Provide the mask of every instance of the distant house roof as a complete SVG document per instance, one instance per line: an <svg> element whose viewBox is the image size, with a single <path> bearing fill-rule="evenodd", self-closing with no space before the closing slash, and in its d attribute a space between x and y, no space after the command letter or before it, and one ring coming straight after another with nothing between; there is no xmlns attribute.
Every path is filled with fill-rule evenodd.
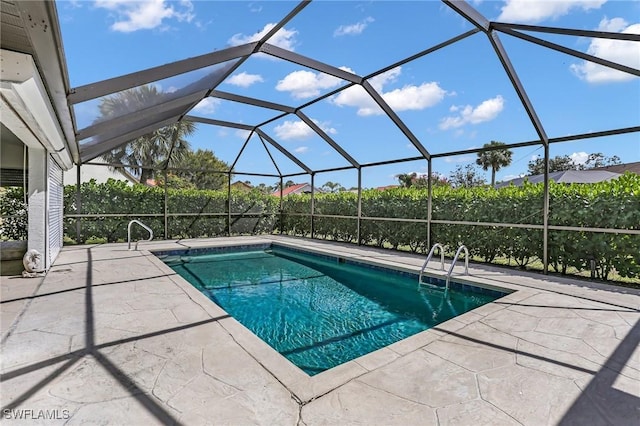
<svg viewBox="0 0 640 426"><path fill-rule="evenodd" d="M622 174L627 171L638 174L640 174L640 162L634 162L630 163L620 164L614 165L601 167L592 169L593 170L602 170Z"/></svg>
<svg viewBox="0 0 640 426"><path fill-rule="evenodd" d="M620 173L615 173L604 170L595 170L584 170L580 171L576 170L569 170L549 173L549 180L553 180L557 183L594 183L614 179L620 176ZM538 175L526 176L495 184L496 188L500 188L511 185L520 186L526 181L533 184L539 183L544 181L544 174L540 174Z"/></svg>
<svg viewBox="0 0 640 426"><path fill-rule="evenodd" d="M236 189L247 191L251 190L253 187L253 186L245 182L241 181L236 181L231 184L231 188L232 187Z"/></svg>
<svg viewBox="0 0 640 426"><path fill-rule="evenodd" d="M386 185L388 186L383 186L377 187L374 189L381 191L387 190L400 187L399 185Z"/></svg>
<svg viewBox="0 0 640 426"><path fill-rule="evenodd" d="M282 192L282 196L286 196L292 194L311 193L311 185L308 183L304 183L300 184L296 184L285 188ZM280 196L280 192L281 191L277 190L271 194L275 196ZM315 193L322 193L325 191L315 188Z"/></svg>

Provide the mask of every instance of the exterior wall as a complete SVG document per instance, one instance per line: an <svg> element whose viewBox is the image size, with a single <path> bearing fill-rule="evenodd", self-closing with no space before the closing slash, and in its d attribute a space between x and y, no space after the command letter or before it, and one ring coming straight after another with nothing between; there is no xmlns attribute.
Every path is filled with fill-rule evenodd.
<svg viewBox="0 0 640 426"><path fill-rule="evenodd" d="M24 144L19 141L13 133L3 125L0 127L1 142L0 151L2 154L0 157L0 167L10 169L22 169L23 167Z"/></svg>
<svg viewBox="0 0 640 426"><path fill-rule="evenodd" d="M83 165L80 167L81 173L81 183L90 181L91 179L95 179L97 183L104 183L109 179L124 180L131 184L130 180L126 178L123 174L117 171L112 171L109 167L105 166L92 165ZM73 167L65 172L63 177L64 185L75 185L77 182L77 167Z"/></svg>

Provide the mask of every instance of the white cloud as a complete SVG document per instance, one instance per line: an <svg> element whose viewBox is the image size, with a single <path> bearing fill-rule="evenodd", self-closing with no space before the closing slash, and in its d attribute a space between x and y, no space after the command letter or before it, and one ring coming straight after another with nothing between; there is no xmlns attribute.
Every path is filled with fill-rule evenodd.
<svg viewBox="0 0 640 426"><path fill-rule="evenodd" d="M394 111L415 110L422 110L438 103L443 99L447 92L443 89L435 82L425 82L418 86L414 85L406 85L401 88L385 92L384 87L388 84L396 81L401 73L401 67L397 67L370 79L369 82L389 105ZM378 105L361 86L353 86L337 94L331 101L338 106L350 106L358 108L357 114L361 116L377 115L384 114Z"/></svg>
<svg viewBox="0 0 640 426"><path fill-rule="evenodd" d="M640 43L631 41L604 39L593 39L590 44L587 53L594 56L624 65L640 70ZM584 61L579 64L573 64L569 67L579 78L591 83L620 82L638 78L631 74L623 72L588 61ZM598 31L619 32L633 34L640 34L640 23L629 25L623 18L617 18L609 19L605 18L599 24Z"/></svg>
<svg viewBox="0 0 640 426"><path fill-rule="evenodd" d="M277 137L282 140L300 140L307 139L316 134L307 124L300 120L296 121L289 121L287 120L274 128ZM329 123L323 123L316 120L311 120L327 134L336 134L337 132L335 128L330 127Z"/></svg>
<svg viewBox="0 0 640 426"><path fill-rule="evenodd" d="M374 20L372 17L368 17L363 20L357 23L349 25L342 25L334 31L334 37L346 35L358 35L362 33L366 28L368 24L374 22Z"/></svg>
<svg viewBox="0 0 640 426"><path fill-rule="evenodd" d="M336 77L327 74L314 72L305 70L298 70L287 75L277 83L276 90L280 91L289 92L291 96L297 99L302 99L317 96L324 90L332 89L339 86L344 81ZM341 67L342 70L353 73L349 68Z"/></svg>
<svg viewBox="0 0 640 426"><path fill-rule="evenodd" d="M475 161L475 157L469 156L458 156L454 157L447 157L445 158L445 162L450 163L466 163L470 162Z"/></svg>
<svg viewBox="0 0 640 426"><path fill-rule="evenodd" d="M294 152L299 153L303 153L307 152L309 148L306 146L300 146L294 150Z"/></svg>
<svg viewBox="0 0 640 426"><path fill-rule="evenodd" d="M442 130L447 130L453 128L458 128L468 124L477 124L495 119L504 108L504 101L503 96L499 95L494 98L486 100L474 108L470 104L462 107L456 106L451 107L450 111L458 115L446 117L440 121L439 128Z"/></svg>
<svg viewBox="0 0 640 426"><path fill-rule="evenodd" d="M245 72L241 72L243 73L233 75L225 81L225 83L241 87L246 88L256 83L261 82L265 82L262 76L258 74L249 74Z"/></svg>
<svg viewBox="0 0 640 426"><path fill-rule="evenodd" d="M574 153L573 153L569 156L574 164L581 165L585 164L589 158L589 154L585 152L576 152Z"/></svg>
<svg viewBox="0 0 640 426"><path fill-rule="evenodd" d="M96 7L106 9L114 13L116 17L116 21L111 26L112 30L126 33L141 30L153 29L158 27L162 28L163 21L169 19L175 19L180 22L191 22L195 16L194 12L194 7L191 1L185 0L178 2L172 2L170 6L165 0L98 0L94 3Z"/></svg>
<svg viewBox="0 0 640 426"><path fill-rule="evenodd" d="M263 9L262 5L257 5L254 3L249 3L249 8L250 12L254 13L258 13L262 11Z"/></svg>
<svg viewBox="0 0 640 426"><path fill-rule="evenodd" d="M220 102L217 98L208 97L201 100L192 110L199 113L205 114L209 114L214 113Z"/></svg>
<svg viewBox="0 0 640 426"><path fill-rule="evenodd" d="M587 11L600 8L608 0L563 0L559 1L553 0L548 1L532 0L505 0L505 3L497 20L506 22L537 23L549 19L556 19L569 13L577 9L581 9Z"/></svg>
<svg viewBox="0 0 640 426"><path fill-rule="evenodd" d="M282 48L293 52L296 42L295 36L299 33L295 30L288 30L284 28L280 28L268 41L268 43ZM265 35L273 28L277 25L274 23L268 23L262 30L250 35L244 35L239 33L234 35L229 39L229 43L233 46L240 45L260 40Z"/></svg>
<svg viewBox="0 0 640 426"><path fill-rule="evenodd" d="M245 140L248 138L251 133L251 131L242 129L238 129L233 133L239 138Z"/></svg>

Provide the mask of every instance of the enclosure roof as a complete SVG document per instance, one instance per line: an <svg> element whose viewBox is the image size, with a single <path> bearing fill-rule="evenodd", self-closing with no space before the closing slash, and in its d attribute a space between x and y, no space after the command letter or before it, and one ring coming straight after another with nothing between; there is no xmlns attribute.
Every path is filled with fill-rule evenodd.
<svg viewBox="0 0 640 426"><path fill-rule="evenodd" d="M434 10L440 14L432 19L452 19L446 31L436 34L430 32L426 13L424 28L417 29L417 41L412 40L412 52L394 61L385 62L383 58L392 53L378 50L375 45L345 46L344 58L379 55L383 63L375 69L352 70L341 62L324 61L325 52L302 53L278 44L277 35L293 22L310 24L322 20L324 15L317 13L323 7L341 8L347 5L321 2L302 1L282 16L279 21L265 32L231 46L189 58L69 89L66 99L69 108L61 115L62 121L71 122L67 117L73 117L74 160L78 163L86 163L139 137L185 120L208 126L245 132L246 137L231 166L234 171L248 144L264 147L264 157L274 165L275 175L295 176L282 171L281 164L288 161L299 174L331 170L342 170L394 161L406 161L482 151L477 147L461 150L448 149L420 126L420 114L427 116L426 110L399 103L394 97L402 88L385 92L380 81L397 75L401 67L414 66L421 61L442 61L441 51L472 57L479 51L487 58L470 64L467 71L469 81L480 77L484 62L495 64L493 71L501 73L523 118L512 125L525 126L530 129L521 140L506 140L508 146L548 145L552 143L626 133L640 132L637 121L570 135L555 131L555 119L541 115L537 92L545 88L540 82L524 84L520 74L528 72L526 58L522 58L520 47L526 45L549 53L553 59L558 55L638 77L640 70L589 51L585 52L560 41L567 37L608 40L614 43L640 42L640 35L633 33L544 26L491 21L469 2L445 0ZM243 91L222 90L222 84L257 60L262 68L279 66L291 73L304 72L327 84L320 89L286 102L275 96L265 98L250 89ZM345 118L345 126L353 126L349 136L343 136L315 116L322 104L348 95L366 100L369 110L359 110L355 119ZM331 168L318 167L313 158L300 156L275 129L284 125L297 126L310 134L336 158ZM390 140L386 158L371 159L363 142L358 148L351 142L359 126L369 126L366 115L386 120ZM246 123L242 119L202 114L198 106L209 101L260 111L262 119ZM436 82L404 86L414 90L441 90L441 97L460 95L439 88ZM125 100L126 107L112 105L108 115L104 113L105 104L119 97ZM80 119L79 112L91 109L95 111L92 119ZM158 93L140 95L150 87ZM400 42L397 50L408 51ZM400 151L405 145L410 155ZM398 3L398 8L406 7L406 3ZM134 102L130 97L138 91ZM433 7L429 1L423 7ZM334 49L344 47L334 43Z"/></svg>

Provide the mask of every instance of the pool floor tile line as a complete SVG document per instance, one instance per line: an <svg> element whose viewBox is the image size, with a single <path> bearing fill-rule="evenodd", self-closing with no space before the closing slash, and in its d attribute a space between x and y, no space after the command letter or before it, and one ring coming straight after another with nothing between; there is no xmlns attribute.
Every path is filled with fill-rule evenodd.
<svg viewBox="0 0 640 426"><path fill-rule="evenodd" d="M439 330L429 330L309 379L232 318L215 318L226 314L180 277L149 278L168 272L165 265L148 251L278 242L344 256L355 253L355 258L411 270L419 269L423 260L415 255L281 236L260 236L140 243L141 252L127 252L125 243L63 248L58 260L35 294L43 297L0 304L5 334L5 317L15 329L0 346L2 360L0 405L15 410L66 410L68 423L141 424L344 424L392 425L457 423L462 424L640 424L640 291L553 277L473 265L470 280L515 291L498 301L441 324ZM33 290L33 280L2 277L0 301L28 296ZM93 347L85 348L86 307L82 308L87 290L91 292ZM136 278L140 281L113 286L97 284ZM35 422L9 420L3 412L3 423L29 424ZM88 349L100 351L96 359ZM76 291L46 293L85 287Z"/></svg>

